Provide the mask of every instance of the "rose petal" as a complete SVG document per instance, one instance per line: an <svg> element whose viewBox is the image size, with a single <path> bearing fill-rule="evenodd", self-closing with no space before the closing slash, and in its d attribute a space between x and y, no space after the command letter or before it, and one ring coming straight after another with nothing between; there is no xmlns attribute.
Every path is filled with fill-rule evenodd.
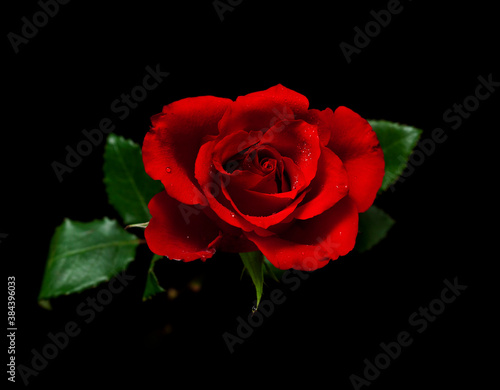
<svg viewBox="0 0 500 390"><path fill-rule="evenodd" d="M292 193L294 198L297 192L301 191L307 187L309 183L306 179L303 173L293 160L287 157L283 157L283 162L285 167L282 182L282 187L289 188L288 193ZM288 194L285 191L284 194Z"/></svg>
<svg viewBox="0 0 500 390"><path fill-rule="evenodd" d="M291 268L310 271L325 266L329 260L334 260L341 256L345 255L353 249L358 229L358 211L353 200L346 196L331 208L320 215L304 221L298 220L285 232L267 237L262 237L250 231L244 234L256 244L259 249L272 264L281 269L287 269Z"/></svg>
<svg viewBox="0 0 500 390"><path fill-rule="evenodd" d="M154 253L165 256L171 259L190 261L197 259L204 259L212 257L221 238L222 234L216 224L204 214L202 210L191 205L182 204L163 191L152 198L148 206L152 216L145 231L145 237L150 250Z"/></svg>
<svg viewBox="0 0 500 390"><path fill-rule="evenodd" d="M225 138L218 137L217 142L214 144L213 159L222 165L226 165L228 162L232 164L234 160L233 156L239 157L243 157L243 153L245 150L258 143L261 136L260 132L253 132L249 133L241 130L232 133L224 137Z"/></svg>
<svg viewBox="0 0 500 390"><path fill-rule="evenodd" d="M153 179L162 181L168 194L181 202L188 204L201 204L202 196L196 184L194 173L195 162L198 151L204 137L218 134L218 123L227 108L232 102L231 100L209 96L187 98L171 103L163 108L163 112L152 117L152 127L145 137L142 149L144 166L146 171Z"/></svg>
<svg viewBox="0 0 500 390"><path fill-rule="evenodd" d="M237 170L231 174L227 174L220 166L218 163L214 162L214 166L217 170L220 176L221 182L226 183L228 187L235 187L241 189L251 189L255 186L259 185L265 177L257 173L246 171Z"/></svg>
<svg viewBox="0 0 500 390"><path fill-rule="evenodd" d="M367 121L351 110L345 107L338 107L334 114L331 129L331 137L328 146L343 162L349 178L349 195L355 202L360 212L366 211L372 204L381 185L385 170L385 166L383 153L376 135Z"/></svg>
<svg viewBox="0 0 500 390"><path fill-rule="evenodd" d="M318 168L316 176L309 186L310 190L301 204L294 213L294 217L298 219L308 219L320 214L324 211L330 208L347 194L348 190L348 176L343 164L339 157L328 148L322 146L322 151L318 164Z"/></svg>
<svg viewBox="0 0 500 390"><path fill-rule="evenodd" d="M303 199L307 193L307 190L302 193L294 200L290 203L289 199L283 199L273 198L277 202L281 202L285 201L288 205L280 210L269 214L262 213L262 215L256 215L257 210L259 209L260 205L252 200L250 204L255 206L251 215L246 214L240 210L238 206L229 194L226 188L222 186L222 191L226 198L230 203L233 209L243 218L254 226L266 229L283 221L289 216L290 216ZM266 197L266 200L270 201L271 194L264 194L254 193L253 196L258 197ZM269 213L270 209L265 212Z"/></svg>
<svg viewBox="0 0 500 390"><path fill-rule="evenodd" d="M274 170L265 176L261 176L261 180L250 188L251 193L252 192L264 194L274 195L279 193L278 184L276 180L276 174Z"/></svg>
<svg viewBox="0 0 500 390"><path fill-rule="evenodd" d="M268 194L245 189L236 188L232 191L229 189L227 190L228 196L234 203L235 207L244 215L249 216L267 216L281 211L289 206L293 201L293 199L283 197L275 196L275 194Z"/></svg>
<svg viewBox="0 0 500 390"><path fill-rule="evenodd" d="M333 112L330 108L326 108L326 109L322 111L315 109L311 109L300 115L296 115L296 119L301 119L312 125L316 125L317 127L318 134L320 138L321 145L326 146L330 140L331 134L331 125L333 121Z"/></svg>
<svg viewBox="0 0 500 390"><path fill-rule="evenodd" d="M319 137L315 126L301 120L290 121L284 128L280 123L267 131L263 138L262 143L271 145L284 157L290 158L298 167L304 176L307 186L316 175L317 166L321 151L320 146Z"/></svg>
<svg viewBox="0 0 500 390"><path fill-rule="evenodd" d="M294 119L294 115L303 113L307 110L309 103L306 97L279 84L266 90L252 93L238 97L225 114L220 122L219 127L223 135L229 134L236 129L247 131L256 131L269 129L279 121Z"/></svg>

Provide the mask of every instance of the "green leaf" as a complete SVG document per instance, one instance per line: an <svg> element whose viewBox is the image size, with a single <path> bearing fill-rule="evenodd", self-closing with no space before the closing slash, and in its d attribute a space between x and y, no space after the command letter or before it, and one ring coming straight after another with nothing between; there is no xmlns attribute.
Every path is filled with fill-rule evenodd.
<svg viewBox="0 0 500 390"><path fill-rule="evenodd" d="M104 156L104 182L106 186L109 202L118 212L122 218L125 224L143 223L149 221L151 217L148 208L148 203L153 196L164 189L161 183L150 178L145 172L140 147L132 141L111 133L107 139Z"/></svg>
<svg viewBox="0 0 500 390"><path fill-rule="evenodd" d="M156 261L164 257L159 255L155 254L154 255L151 261L147 277L145 289L143 295L143 301L151 298L155 295L159 293L165 292L165 288L161 287L156 276L154 272L154 268Z"/></svg>
<svg viewBox="0 0 500 390"><path fill-rule="evenodd" d="M240 255L246 270L247 270L255 286L256 290L257 299L257 303L253 311L256 311L260 303L263 291L264 277L264 267L263 254L258 251L252 252L240 253Z"/></svg>
<svg viewBox="0 0 500 390"><path fill-rule="evenodd" d="M137 237L127 232L115 221L105 218L101 220L96 220L88 223L72 221L67 219L56 229L51 241L48 258L38 300L43 301L59 296L78 292L96 286L100 283L109 280L121 271L125 270L130 262L134 259L136 247L140 243Z"/></svg>
<svg viewBox="0 0 500 390"><path fill-rule="evenodd" d="M382 120L368 120L371 126L376 133L384 153L385 165L385 174L380 191L384 191L397 181L407 164L409 158L420 137L422 130L414 127Z"/></svg>
<svg viewBox="0 0 500 390"><path fill-rule="evenodd" d="M382 210L372 205L366 212L359 214L359 230L356 242L355 249L359 252L363 252L368 250L381 241L385 237L392 226L395 222L391 217Z"/></svg>

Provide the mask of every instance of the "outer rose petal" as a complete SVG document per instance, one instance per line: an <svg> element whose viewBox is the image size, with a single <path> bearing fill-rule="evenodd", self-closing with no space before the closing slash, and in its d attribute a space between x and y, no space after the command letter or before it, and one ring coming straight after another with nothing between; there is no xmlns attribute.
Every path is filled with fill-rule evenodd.
<svg viewBox="0 0 500 390"><path fill-rule="evenodd" d="M341 256L346 254L354 248L355 241L358 230L358 211L354 203L349 197L345 197L334 206L317 217L303 221L297 220L286 232L268 237L262 237L250 231L244 234L256 244L259 249L273 265L281 269L287 269L291 268L310 271L320 268L326 265L329 259L334 260Z"/></svg>
<svg viewBox="0 0 500 390"><path fill-rule="evenodd" d="M333 116L333 121L331 124L331 137L327 146L337 154L343 162L349 177L349 195L355 202L360 212L364 212L371 206L382 183L385 171L385 165L383 153L376 135L367 121L351 110L341 106L336 109Z"/></svg>
<svg viewBox="0 0 500 390"><path fill-rule="evenodd" d="M166 256L171 259L190 261L201 258L204 259L212 257L221 238L222 234L216 224L204 214L201 210L197 209L198 213L191 213L187 221L182 212L182 204L172 198L164 191L153 197L148 206L152 216L148 226L145 231L145 237L150 250L156 254ZM183 205L187 207L194 207L190 206Z"/></svg>
<svg viewBox="0 0 500 390"><path fill-rule="evenodd" d="M152 117L153 126L145 137L142 150L145 170L154 180L161 180L168 194L184 204L201 204L203 197L196 184L194 176L196 156L205 136L218 134L218 123L227 108L232 102L231 100L209 96L187 98L171 103L163 108L163 112Z"/></svg>
<svg viewBox="0 0 500 390"><path fill-rule="evenodd" d="M276 124L279 120L293 120L295 115L305 113L309 105L309 103L306 97L279 84L266 90L252 93L238 97L225 114L219 125L222 134L225 135L230 133L236 129L248 131L257 131L270 128Z"/></svg>

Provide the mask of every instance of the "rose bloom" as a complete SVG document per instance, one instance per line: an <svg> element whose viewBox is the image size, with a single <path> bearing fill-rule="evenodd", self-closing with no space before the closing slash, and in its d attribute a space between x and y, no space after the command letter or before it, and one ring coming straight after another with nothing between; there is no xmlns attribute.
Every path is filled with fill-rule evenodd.
<svg viewBox="0 0 500 390"><path fill-rule="evenodd" d="M153 197L149 204L152 217L145 231L145 237L149 247L154 253L173 259L188 261L211 258L216 251L235 252L261 251L272 264L281 269L315 270L353 250L358 230L358 216L372 205L384 175L383 153L375 133L367 121L351 110L341 106L334 111L311 109L306 97L281 85L265 90L238 97L235 101L212 96L205 96L183 99L165 106L162 112L152 117L152 126L145 137L142 150L145 170L154 180L161 180L166 190Z"/></svg>

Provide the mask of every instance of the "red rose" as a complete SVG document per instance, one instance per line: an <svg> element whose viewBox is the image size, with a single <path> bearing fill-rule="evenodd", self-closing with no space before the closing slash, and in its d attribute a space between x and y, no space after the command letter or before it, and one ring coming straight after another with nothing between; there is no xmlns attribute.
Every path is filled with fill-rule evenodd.
<svg viewBox="0 0 500 390"><path fill-rule="evenodd" d="M145 232L146 241L153 253L185 261L210 258L216 251L241 252L260 250L272 264L281 269L315 270L353 249L358 229L358 213L366 211L372 204L384 177L384 158L376 135L367 121L346 107L338 107L335 112L328 108L324 110L308 109L309 103L305 96L279 85L268 89L239 97L235 101L209 96L182 99L165 106L162 112L152 117L152 127L145 137L143 147L143 159L146 171L153 179L161 180L167 190L156 195L148 204L152 217Z"/></svg>

